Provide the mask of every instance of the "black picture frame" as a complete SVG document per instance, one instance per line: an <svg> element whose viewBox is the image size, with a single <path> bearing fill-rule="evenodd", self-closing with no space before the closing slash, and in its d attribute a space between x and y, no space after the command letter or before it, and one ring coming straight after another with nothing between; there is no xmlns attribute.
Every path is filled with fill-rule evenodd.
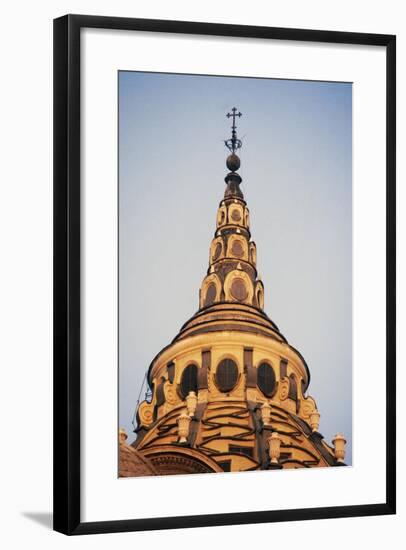
<svg viewBox="0 0 406 550"><path fill-rule="evenodd" d="M392 35L371 34L192 22L75 15L68 15L54 20L54 530L70 535L209 526L394 514L396 510L396 404L395 381L396 350L395 345L396 324L395 311L396 285L395 229L396 221L395 173L396 155L396 37ZM81 159L80 150L80 32L82 28L93 28L254 38L381 46L386 48L386 241L387 249L386 272L386 501L381 503L331 507L201 515L82 523L80 499L80 368L81 342L80 335L81 273L80 174Z"/></svg>

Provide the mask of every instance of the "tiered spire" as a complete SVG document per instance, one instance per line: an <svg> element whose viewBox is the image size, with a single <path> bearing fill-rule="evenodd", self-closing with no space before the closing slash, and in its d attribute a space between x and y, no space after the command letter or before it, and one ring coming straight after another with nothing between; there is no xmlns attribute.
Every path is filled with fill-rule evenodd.
<svg viewBox="0 0 406 550"><path fill-rule="evenodd" d="M206 307L221 302L235 302L252 306L263 309L263 283L257 279L256 260L256 245L251 239L249 227L249 211L240 188L242 179L237 172L241 164L240 159L236 153L242 146L242 141L238 138L235 118L243 115L234 107L226 116L233 119L231 137L224 142L230 153L226 160L226 166L230 171L225 178L227 186L217 213L217 228L210 249L209 266L208 273L202 284L200 295L200 307Z"/></svg>

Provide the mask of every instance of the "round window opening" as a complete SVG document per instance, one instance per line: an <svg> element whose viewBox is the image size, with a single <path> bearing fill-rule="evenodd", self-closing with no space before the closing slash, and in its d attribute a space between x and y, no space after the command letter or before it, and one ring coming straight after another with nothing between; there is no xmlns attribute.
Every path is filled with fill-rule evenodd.
<svg viewBox="0 0 406 550"><path fill-rule="evenodd" d="M241 278L236 278L232 281L231 288L231 293L234 299L238 300L239 301L243 301L247 298L248 294L246 286L244 280Z"/></svg>
<svg viewBox="0 0 406 550"><path fill-rule="evenodd" d="M217 368L216 375L216 383L221 392L228 392L232 390L236 384L238 379L238 368L235 362L231 359L222 359Z"/></svg>
<svg viewBox="0 0 406 550"><path fill-rule="evenodd" d="M274 392L276 385L276 381L275 374L273 369L270 365L266 363L262 363L258 368L257 377L258 382L258 386L264 395L268 396L272 396Z"/></svg>
<svg viewBox="0 0 406 550"><path fill-rule="evenodd" d="M180 391L183 398L186 398L190 391L197 393L197 366L193 364L186 367L183 372L181 378L180 387Z"/></svg>

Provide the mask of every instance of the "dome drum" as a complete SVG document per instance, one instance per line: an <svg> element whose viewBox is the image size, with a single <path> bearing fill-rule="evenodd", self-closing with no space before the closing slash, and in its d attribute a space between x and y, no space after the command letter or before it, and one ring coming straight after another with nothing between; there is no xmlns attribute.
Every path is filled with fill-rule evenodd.
<svg viewBox="0 0 406 550"><path fill-rule="evenodd" d="M164 357L153 368L153 385L155 389L151 403L144 403L140 409L140 422L147 425L180 404L190 392L194 392L200 401L206 397L199 392L208 388L212 397L220 399L234 395L234 390L241 398L246 390L252 396L254 388L255 399L274 398L280 402L289 400L296 405L288 405L293 413L305 398L300 390L302 386L299 382L304 379L305 371L297 360L288 362L288 369L286 370L286 359L281 360L271 345L263 348L263 343L250 349L244 341L253 341L245 336L231 345L225 337L209 349L200 349L182 354L180 359L174 361L170 358L166 362ZM308 401L302 408L303 415L310 415L315 406L314 402ZM171 382L168 374L174 367L175 371ZM145 416L145 408L153 412Z"/></svg>
<svg viewBox="0 0 406 550"><path fill-rule="evenodd" d="M281 348L278 354L276 344L261 337L258 341L244 334L237 335L230 341L230 335L220 332L215 341L190 338L188 342L179 342L172 345L164 355L158 358L152 372L155 390L151 405L157 413L139 431L139 437L133 445L146 457L155 452L164 457L163 449L170 445L183 445L216 461L219 471L240 471L244 469L270 469L269 458L263 451L267 430L274 429L281 422L281 433L290 433L287 424L292 424L290 431L298 433L299 414L302 419L301 429L312 431L309 422L316 407L313 399L302 395L301 390L306 371L299 357L283 343L278 344ZM327 462L309 441L282 436L282 450L279 464L286 468L306 467L310 465L325 466ZM180 443L175 428L174 420L184 414L186 398L192 392L199 394L196 412L191 421L186 443ZM174 464L160 467L156 461L152 461L151 465L161 473L179 473ZM261 409L268 402L271 408L268 427L263 424ZM279 355L284 345L287 356ZM172 401L162 403L162 395ZM211 343L210 348L205 347L205 343ZM187 469L185 463L179 470ZM223 423L228 416L232 420ZM324 450L325 455L329 457L329 451ZM167 391L176 386L176 391Z"/></svg>

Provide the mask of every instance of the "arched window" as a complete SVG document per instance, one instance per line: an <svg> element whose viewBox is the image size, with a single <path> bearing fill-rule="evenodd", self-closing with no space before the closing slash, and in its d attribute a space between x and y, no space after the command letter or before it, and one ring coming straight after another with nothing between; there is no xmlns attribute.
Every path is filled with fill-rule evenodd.
<svg viewBox="0 0 406 550"><path fill-rule="evenodd" d="M232 390L236 384L238 379L238 368L236 364L232 359L226 358L221 361L218 366L216 372L216 383L221 392L228 392Z"/></svg>
<svg viewBox="0 0 406 550"><path fill-rule="evenodd" d="M297 388L297 383L295 375L292 372L289 376L289 382L290 380L289 389L289 398L293 399L293 400L297 401L297 393L298 395Z"/></svg>
<svg viewBox="0 0 406 550"><path fill-rule="evenodd" d="M165 401L164 386L165 382L165 378L161 376L161 379L156 389L156 406L158 407L162 405Z"/></svg>
<svg viewBox="0 0 406 550"><path fill-rule="evenodd" d="M258 368L257 373L257 383L259 388L263 394L269 397L273 395L276 385L276 379L274 370L270 364L266 363L261 363Z"/></svg>
<svg viewBox="0 0 406 550"><path fill-rule="evenodd" d="M180 387L180 391L182 398L186 398L190 391L197 393L197 371L198 367L194 364L190 364L183 371L181 376Z"/></svg>

